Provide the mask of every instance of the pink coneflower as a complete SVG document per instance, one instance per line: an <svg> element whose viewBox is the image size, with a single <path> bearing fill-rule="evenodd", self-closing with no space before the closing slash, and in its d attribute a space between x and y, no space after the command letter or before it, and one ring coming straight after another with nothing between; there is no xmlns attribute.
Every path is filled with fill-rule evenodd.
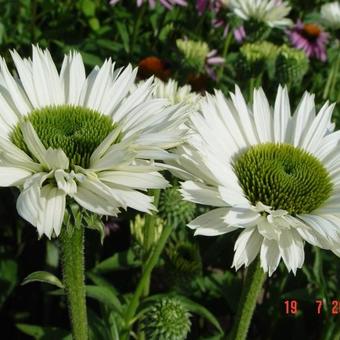
<svg viewBox="0 0 340 340"><path fill-rule="evenodd" d="M187 1L185 0L159 0L160 4L170 10L176 5L185 6L187 6ZM153 9L156 5L157 0L148 0L149 6L149 7ZM142 6L145 1L146 0L136 0L136 3L138 7ZM120 1L121 0L110 0L110 5L114 5Z"/></svg>
<svg viewBox="0 0 340 340"><path fill-rule="evenodd" d="M292 29L287 31L288 35L293 46L304 51L309 58L315 58L324 61L327 59L326 49L326 45L328 41L329 34L323 31L320 26L311 23L305 24L299 20Z"/></svg>

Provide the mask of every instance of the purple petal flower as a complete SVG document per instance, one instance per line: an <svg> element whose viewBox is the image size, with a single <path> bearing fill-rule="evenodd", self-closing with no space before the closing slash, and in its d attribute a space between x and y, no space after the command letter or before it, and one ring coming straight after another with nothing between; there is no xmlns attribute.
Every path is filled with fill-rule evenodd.
<svg viewBox="0 0 340 340"><path fill-rule="evenodd" d="M245 30L243 26L238 26L240 27L235 28L233 32L235 40L239 43L242 43L245 38L246 38L246 34Z"/></svg>
<svg viewBox="0 0 340 340"><path fill-rule="evenodd" d="M327 57L326 50L326 45L328 41L329 37L328 33L323 31L318 25L309 23L305 24L299 20L298 20L294 27L290 30L287 31L288 36L293 46L304 51L306 55L310 58L314 58L318 59L322 61L326 61Z"/></svg>
<svg viewBox="0 0 340 340"><path fill-rule="evenodd" d="M170 10L176 5L183 6L187 6L187 1L185 0L159 0L160 4L164 6L166 8ZM156 5L156 0L148 0L149 6L152 10ZM146 0L136 0L136 4L138 7L142 6L145 1ZM113 6L121 0L110 0L109 4Z"/></svg>

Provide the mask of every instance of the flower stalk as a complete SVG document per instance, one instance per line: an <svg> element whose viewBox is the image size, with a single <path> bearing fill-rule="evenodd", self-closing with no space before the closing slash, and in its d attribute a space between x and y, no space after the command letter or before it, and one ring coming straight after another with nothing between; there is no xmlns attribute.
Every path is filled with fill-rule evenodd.
<svg viewBox="0 0 340 340"><path fill-rule="evenodd" d="M65 288L68 304L69 313L72 331L72 336L74 340L88 340L88 329L86 305L86 301L84 267L84 227L72 227L72 229L64 225L60 236L62 252L63 281Z"/></svg>
<svg viewBox="0 0 340 340"><path fill-rule="evenodd" d="M159 258L172 231L172 226L167 224L164 228L158 242L153 250L150 254L145 264L142 276L139 282L132 298L128 306L125 316L125 323L128 329L129 329L134 316L138 307L139 302L141 297L145 291L146 284L149 284L149 280L151 273L153 269L157 263ZM128 333L122 339L124 340L128 338Z"/></svg>
<svg viewBox="0 0 340 340"><path fill-rule="evenodd" d="M245 340L247 336L253 314L255 309L258 296L261 290L263 284L265 280L266 275L263 270L260 266L260 260L259 255L248 268L242 292L239 305L236 316L234 326L228 338L228 339L233 340Z"/></svg>

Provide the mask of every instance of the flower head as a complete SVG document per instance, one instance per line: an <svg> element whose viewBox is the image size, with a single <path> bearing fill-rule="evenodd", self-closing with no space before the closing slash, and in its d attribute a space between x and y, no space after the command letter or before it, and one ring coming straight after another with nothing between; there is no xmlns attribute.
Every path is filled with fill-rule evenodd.
<svg viewBox="0 0 340 340"><path fill-rule="evenodd" d="M187 144L180 146L178 151L182 156L178 162L184 171L181 176L184 180L181 191L184 199L201 204L218 207L193 220L188 226L195 230L195 234L210 236L218 235L238 230L242 231L235 244L235 253L233 265L237 270L243 265L247 266L260 254L261 265L265 272L273 273L282 259L289 271L294 272L304 264L304 241L319 247L332 250L339 256L340 228L339 200L340 194L340 182L338 147L340 140L340 132L332 132L334 128L330 121L334 105L325 104L316 116L313 95L305 93L295 113L291 115L287 89L279 87L274 107L271 108L262 89L255 90L252 108L247 105L239 89L227 100L219 90L214 96L208 95L201 105L201 111L190 117L190 125L194 131Z"/></svg>
<svg viewBox="0 0 340 340"><path fill-rule="evenodd" d="M94 214L114 216L123 208L131 207L146 212L154 210L151 197L136 190L167 187L167 181L158 173L159 167L156 162L150 161L160 159L168 155L166 149L174 146L182 139L184 131L177 128L183 121L184 108L169 106L167 101L159 99L151 99L152 89L152 78L129 95L129 91L138 71L130 66L115 70L111 60L106 60L101 67L95 67L87 77L80 53L73 52L65 57L59 74L48 51L33 46L33 59L23 59L13 50L12 55L20 79L12 77L4 60L0 59L0 104L2 108L0 115L0 186L17 186L21 191L17 201L17 209L20 215L38 229L38 235L59 236L67 202L71 201Z"/></svg>
<svg viewBox="0 0 340 340"><path fill-rule="evenodd" d="M185 0L159 0L160 4L166 8L170 10L176 5L183 6L187 6L187 1ZM148 0L149 7L152 9L155 8L156 4L156 0ZM138 7L141 7L145 1L146 0L136 0L136 3ZM112 5L112 6L118 3L121 0L110 0L110 5Z"/></svg>
<svg viewBox="0 0 340 340"><path fill-rule="evenodd" d="M300 21L299 20L292 29L288 31L288 35L293 46L304 51L309 58L315 58L324 61L327 59L326 48L326 43L327 45L329 35L321 29L321 27L315 24L310 24L312 23L305 24Z"/></svg>
<svg viewBox="0 0 340 340"><path fill-rule="evenodd" d="M339 1L335 1L327 4L324 4L321 8L321 17L323 21L324 25L332 29L339 29L340 27L340 5Z"/></svg>
<svg viewBox="0 0 340 340"><path fill-rule="evenodd" d="M180 300L174 297L164 297L154 302L145 312L142 322L142 328L146 335L147 339L172 340L185 340L190 329L191 324L190 319L190 315L186 307Z"/></svg>
<svg viewBox="0 0 340 340"><path fill-rule="evenodd" d="M275 0L230 0L229 6L237 16L244 20L253 19L257 21L266 23L269 27L278 27L280 28L291 25L291 20L286 17L290 11L291 8L289 6L285 1Z"/></svg>
<svg viewBox="0 0 340 340"><path fill-rule="evenodd" d="M206 42L189 40L187 39L177 39L176 42L177 47L183 55L185 59L184 62L188 68L190 68L199 74L199 73L203 73L204 69L210 77L214 79L215 75L211 66L212 65L218 65L224 63L224 58L219 56L218 55L217 50L213 50L209 51L209 47Z"/></svg>

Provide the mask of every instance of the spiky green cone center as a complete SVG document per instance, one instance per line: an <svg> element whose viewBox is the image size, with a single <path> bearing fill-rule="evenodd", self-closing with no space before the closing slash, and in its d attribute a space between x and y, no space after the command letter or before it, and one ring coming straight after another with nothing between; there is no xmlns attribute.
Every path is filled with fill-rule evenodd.
<svg viewBox="0 0 340 340"><path fill-rule="evenodd" d="M160 300L155 302L153 306L150 307L144 316L142 323L145 334L147 339L158 340L185 340L191 327L190 316L185 306L176 298L165 297Z"/></svg>
<svg viewBox="0 0 340 340"><path fill-rule="evenodd" d="M70 160L70 166L77 165L88 168L90 158L93 152L105 138L115 127L111 118L93 110L78 106L64 105L62 106L51 106L35 110L25 117L24 120L31 122L45 148L62 149ZM11 135L11 140L15 145L34 158L28 149L23 137L19 123L15 128Z"/></svg>
<svg viewBox="0 0 340 340"><path fill-rule="evenodd" d="M236 159L233 165L240 184L246 196L253 205L259 202L272 207L272 209L282 209L287 211L292 215L309 213L316 209L329 198L332 190L332 185L329 174L322 164L316 157L305 151L288 144L283 144L265 143L250 148Z"/></svg>

